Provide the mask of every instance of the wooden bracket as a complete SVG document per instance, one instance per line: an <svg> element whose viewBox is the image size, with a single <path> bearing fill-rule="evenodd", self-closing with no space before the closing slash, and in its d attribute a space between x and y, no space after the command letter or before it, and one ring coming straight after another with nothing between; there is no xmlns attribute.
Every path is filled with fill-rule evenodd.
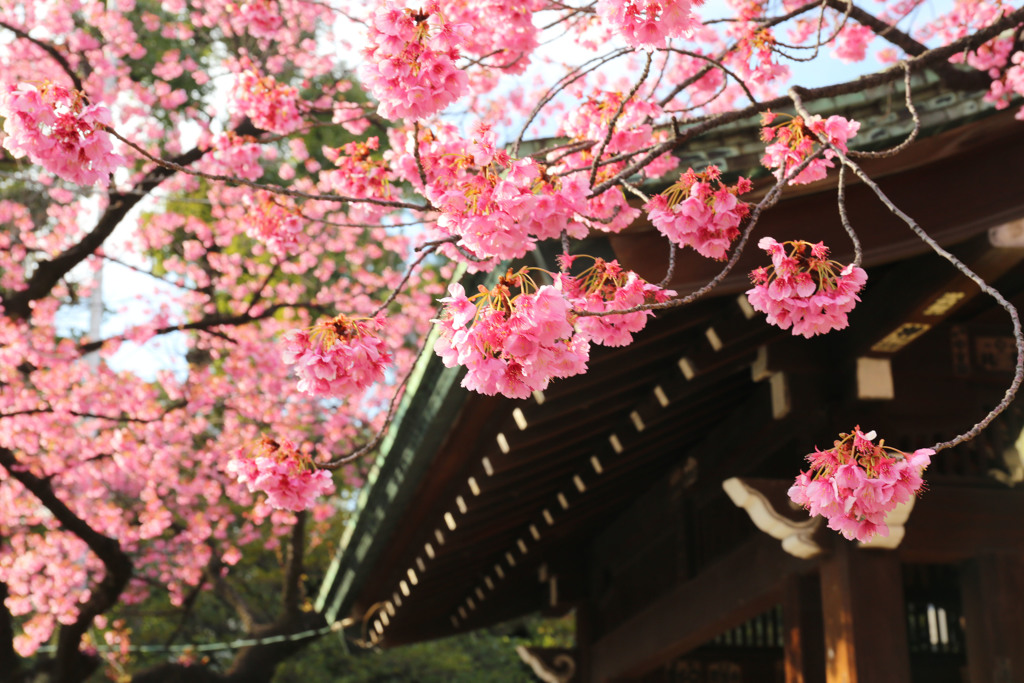
<svg viewBox="0 0 1024 683"><path fill-rule="evenodd" d="M788 503L788 496L783 500L779 499L779 488L773 480L768 487L757 487L757 480L747 480L735 477L724 480L722 486L726 493L737 507L745 510L759 530L782 542L783 549L789 554L802 559L810 559L824 553L823 549L816 541L814 537L822 522L821 517L809 518L803 510L793 510Z"/></svg>

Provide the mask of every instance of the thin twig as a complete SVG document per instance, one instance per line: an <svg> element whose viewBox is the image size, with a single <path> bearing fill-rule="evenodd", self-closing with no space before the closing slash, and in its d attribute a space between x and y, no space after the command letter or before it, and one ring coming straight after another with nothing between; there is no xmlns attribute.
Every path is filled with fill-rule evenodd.
<svg viewBox="0 0 1024 683"><path fill-rule="evenodd" d="M423 211L429 210L431 206L393 200L385 200L367 197L363 198L326 194L317 194L304 192L270 184L260 183L235 176L205 173L165 160L150 153L135 143L129 140L111 128L105 128L110 134L130 147L149 160L166 169L210 180L236 185L241 185L290 197L352 204L365 203L395 208L402 208Z"/></svg>
<svg viewBox="0 0 1024 683"><path fill-rule="evenodd" d="M420 181L426 190L428 183L426 173L421 158L419 146L419 133L420 127L418 121L414 123L413 134L413 152Z"/></svg>
<svg viewBox="0 0 1024 683"><path fill-rule="evenodd" d="M517 157L520 144L521 144L528 128L539 113L557 94L577 80L608 62L631 52L630 48L621 48L607 55L589 60L572 70L552 86L538 102L528 116L521 129L512 147L511 156ZM598 62L589 68L583 68L594 62Z"/></svg>
<svg viewBox="0 0 1024 683"><path fill-rule="evenodd" d="M845 177L846 165L840 165L837 192L838 209L841 222L851 240L854 250L854 256L853 265L860 267L862 260L862 248L858 237L849 219L845 202Z"/></svg>
<svg viewBox="0 0 1024 683"><path fill-rule="evenodd" d="M408 267L405 274L402 279L382 304L372 313L370 317L375 317L386 309L397 297L411 277L415 268L430 254L436 250L437 246L431 246L422 250L422 252Z"/></svg>
<svg viewBox="0 0 1024 683"><path fill-rule="evenodd" d="M921 123L919 115L913 102L911 80L911 72L908 64L904 61L899 64L905 69L904 83L905 87L905 102L914 124L914 128L905 140L893 147L886 150L872 151L848 151L849 156L853 158L885 158L894 156L908 147L917 137L921 128Z"/></svg>

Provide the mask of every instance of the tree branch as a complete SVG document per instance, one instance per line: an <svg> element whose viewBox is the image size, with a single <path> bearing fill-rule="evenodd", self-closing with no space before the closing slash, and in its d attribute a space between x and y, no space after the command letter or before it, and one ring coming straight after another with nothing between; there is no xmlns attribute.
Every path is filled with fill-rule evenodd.
<svg viewBox="0 0 1024 683"><path fill-rule="evenodd" d="M921 43L905 32L853 4L842 0L824 0L825 4L835 10L848 13L850 18L871 29L874 33L902 50L909 56L920 56L928 52L927 46ZM987 74L979 71L965 71L957 68L948 62L944 61L931 65L932 70L951 88L969 90L986 88L991 81Z"/></svg>
<svg viewBox="0 0 1024 683"><path fill-rule="evenodd" d="M75 89L81 92L84 88L83 83L81 79L71 66L66 57L55 46L32 37L28 32L13 25L5 21L0 21L0 26L10 31L20 38L28 41L32 43L43 50L60 65L62 69L70 78Z"/></svg>
<svg viewBox="0 0 1024 683"><path fill-rule="evenodd" d="M130 191L111 194L108 206L94 228L82 240L50 260L40 262L22 290L5 294L2 301L6 315L16 319L28 319L31 312L30 302L44 298L60 280L77 265L94 253L112 233L133 207L161 183L173 174L173 170L164 166L157 166L150 170L142 180ZM209 151L197 147L176 157L173 162L177 166L185 166L199 160ZM246 119L234 131L241 135L251 135L260 132Z"/></svg>
<svg viewBox="0 0 1024 683"><path fill-rule="evenodd" d="M214 327L227 326L236 326L253 322L273 316L277 311L288 308L303 309L318 311L324 310L324 306L308 302L302 302L293 304L278 303L269 306L258 313L247 312L234 315L217 314L208 316L192 322L158 328L153 333L153 337L173 332L193 330L207 331ZM123 334L85 343L79 345L79 351L84 355L99 349L108 342L117 340L122 341L126 338Z"/></svg>
<svg viewBox="0 0 1024 683"><path fill-rule="evenodd" d="M78 615L72 624L63 626L60 630L54 660L55 666L52 680L56 683L72 683L82 678L83 655L79 650L82 637L91 625L95 617L105 612L115 604L129 581L133 570L131 561L116 539L101 534L75 513L55 494L49 482L31 473L26 466L19 462L12 451L6 448L0 448L0 465L30 492L49 510L64 529L81 539L104 564L105 572L103 579L91 590L89 599L80 605Z"/></svg>
<svg viewBox="0 0 1024 683"><path fill-rule="evenodd" d="M294 617L299 611L302 597L302 578L304 571L304 552L306 511L298 511L296 515L296 519L286 549L286 556L283 569L282 611L286 618Z"/></svg>
<svg viewBox="0 0 1024 683"><path fill-rule="evenodd" d="M1024 21L1024 6L1002 17L983 29L943 46L929 50L887 69L849 81L833 85L801 90L805 101L827 98L863 91L869 88L887 84L903 77L906 69L919 71L941 65L954 55L977 47L1006 30ZM598 195L636 173L666 151L684 147L689 140L727 124L745 119L767 110L784 108L792 104L789 96L781 96L774 99L708 118L686 129L676 136L649 149L645 155L616 174L593 188L590 197Z"/></svg>

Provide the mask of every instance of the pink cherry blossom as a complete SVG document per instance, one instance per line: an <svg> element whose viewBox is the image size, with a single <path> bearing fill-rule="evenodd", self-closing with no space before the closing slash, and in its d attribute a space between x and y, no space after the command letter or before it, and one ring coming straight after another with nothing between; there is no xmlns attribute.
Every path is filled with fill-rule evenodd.
<svg viewBox="0 0 1024 683"><path fill-rule="evenodd" d="M3 146L17 158L25 156L62 178L81 185L107 185L113 170L128 163L125 158L114 152L110 137L104 128L112 124L110 111L104 105L86 105L81 93L46 81L40 86L23 83L0 89L0 117L5 118Z"/></svg>
<svg viewBox="0 0 1024 683"><path fill-rule="evenodd" d="M391 183L392 174L385 161L374 156L379 147L379 139L375 137L368 137L365 142L350 142L337 149L324 147L322 151L328 160L334 163L336 168L321 173L321 186L326 191L349 197L362 198L388 199L392 197ZM377 221L390 210L386 207L368 203L352 203L348 209L348 216L353 222L368 223Z"/></svg>
<svg viewBox="0 0 1024 683"><path fill-rule="evenodd" d="M303 223L294 204L287 198L264 191L257 191L253 197L245 196L243 200L249 210L245 215L246 233L251 237L266 244L269 250L276 255L283 256L293 251L299 245L303 232Z"/></svg>
<svg viewBox="0 0 1024 683"><path fill-rule="evenodd" d="M844 266L827 258L828 250L824 245L798 241L779 243L772 238L764 237L758 245L772 256L772 266L755 269L750 275L755 286L746 292L749 302L755 310L766 313L768 322L807 338L836 329L844 329L848 324L847 315L860 299L857 295L866 282L867 274L863 269L852 264Z"/></svg>
<svg viewBox="0 0 1024 683"><path fill-rule="evenodd" d="M259 491L267 494L269 505L273 508L298 512L311 508L319 497L333 493L334 486L330 473L322 469L316 469L309 456L299 452L293 442L286 440L279 442L265 436L250 449L241 448L227 464L226 471L253 492Z"/></svg>
<svg viewBox="0 0 1024 683"><path fill-rule="evenodd" d="M496 136L489 126L477 123L470 139L464 139L444 129L435 145L420 150L427 183L422 192L440 212L436 225L440 237L457 237L460 250L445 251L456 258L469 254L475 268L485 270L503 260L523 257L538 240L559 237L563 230L577 239L588 234L582 213L588 211L586 180L580 175L564 178L551 174L540 164L531 158L512 160L507 153L496 145ZM427 141L435 142L434 135L424 136Z"/></svg>
<svg viewBox="0 0 1024 683"><path fill-rule="evenodd" d="M310 329L293 330L284 336L284 363L295 366L299 377L298 390L313 396L352 397L357 398L373 384L383 381L386 366L391 362L386 343L379 335L386 325L386 320L380 316L374 319L360 319L339 315L332 319L319 322Z"/></svg>
<svg viewBox="0 0 1024 683"><path fill-rule="evenodd" d="M922 474L935 452L931 449L919 449L909 454L884 446L884 440L874 444L875 432L863 433L857 426L851 434L842 434L831 449L824 451L817 450L806 458L810 464L809 470L800 474L788 493L793 502L806 508L812 516L824 516L828 521L828 526L844 535L847 539L867 542L877 535L887 536L889 531L885 521L886 515L898 505L907 502L918 493L922 485Z"/></svg>
<svg viewBox="0 0 1024 683"><path fill-rule="evenodd" d="M748 179L741 177L734 186L727 186L721 181L719 169L713 165L703 172L695 173L691 168L681 175L680 179L662 194L651 199L645 206L652 224L665 236L680 246L689 246L705 257L724 260L733 241L740 234L739 226L749 211L748 204L737 199L737 195L750 191L751 185Z"/></svg>
<svg viewBox="0 0 1024 683"><path fill-rule="evenodd" d="M272 0L246 0L239 5L240 22L251 35L258 38L272 39L278 34L284 22L279 9Z"/></svg>
<svg viewBox="0 0 1024 683"><path fill-rule="evenodd" d="M467 75L454 65L459 56L459 46L468 27L448 23L441 14L437 0L430 0L419 13L387 2L374 13L370 27L369 46L364 53L365 59L359 70L362 83L379 102L378 113L388 119L408 118L419 119L435 114L463 95L468 89Z"/></svg>
<svg viewBox="0 0 1024 683"><path fill-rule="evenodd" d="M771 125L778 114L767 112L762 119L762 139L769 143L761 164L772 170L776 178L781 179L815 152L820 144L818 136L822 135L839 150L846 152L849 139L855 136L860 126L859 122L839 116L830 116L828 120L816 115L806 120L799 117L791 117L781 123ZM790 180L789 184L805 184L826 178L827 169L834 167L832 160L837 154L829 147L821 157L815 159L796 176Z"/></svg>
<svg viewBox="0 0 1024 683"><path fill-rule="evenodd" d="M299 93L295 87L286 84L278 83L272 76L260 76L256 71L249 69L240 73L232 93L234 104L239 113L250 118L256 127L267 131L285 135L293 132L303 125L299 109Z"/></svg>
<svg viewBox="0 0 1024 683"><path fill-rule="evenodd" d="M561 273L555 276L555 284L569 300L575 310L602 313L608 311L629 309L651 302L665 302L676 293L646 282L634 272L622 269L616 260L608 261L597 258L592 265L577 276ZM629 345L633 340L633 334L643 329L653 312L648 310L598 316L578 316L575 325L579 336L596 344L615 347Z"/></svg>
<svg viewBox="0 0 1024 683"><path fill-rule="evenodd" d="M667 39L687 36L700 24L693 13L692 6L702 4L702 0L691 1L687 0L598 0L596 10L601 18L616 28L628 45L636 47L658 48L667 46Z"/></svg>
<svg viewBox="0 0 1024 683"><path fill-rule="evenodd" d="M512 398L525 398L546 388L551 379L571 376L584 372L589 358L589 342L583 337L575 334L570 320L571 308L564 294L547 284L532 291L525 291L532 281L525 269L517 272L509 271L492 290L484 290L468 299L463 288L458 282L449 286L450 296L441 300L445 305L440 319L435 321L441 332L433 348L447 367L463 366L468 369L461 386L488 395L500 394Z"/></svg>

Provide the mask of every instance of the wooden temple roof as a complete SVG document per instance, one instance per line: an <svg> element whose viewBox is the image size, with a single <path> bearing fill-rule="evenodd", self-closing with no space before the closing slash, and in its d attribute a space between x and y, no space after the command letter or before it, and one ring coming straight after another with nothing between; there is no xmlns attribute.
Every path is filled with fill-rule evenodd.
<svg viewBox="0 0 1024 683"><path fill-rule="evenodd" d="M803 455L858 423L905 449L926 447L964 431L999 400L1012 374L1012 334L1007 316L952 267L932 253L858 183L847 191L850 217L863 242L870 280L847 330L807 341L768 325L742 299L749 271L765 259L752 244L733 274L711 296L688 307L659 313L627 348L592 347L590 370L522 401L472 394L458 386L462 374L428 353L420 361L315 605L330 620L364 616L365 639L387 646L446 636L540 610L563 610L584 595L600 595L608 632L681 576L697 576L743 543L765 544L749 519L723 492L722 481L731 477L791 479L802 466ZM978 98L941 93L919 104L928 134L899 157L864 163L895 203L1019 305L1024 299L1024 124L984 108ZM994 489L1022 475L1002 453L1024 427L1024 409L1014 406L983 436L939 457L927 474L937 501L924 515L942 515L943 487L970 484ZM824 240L841 261L850 250L838 218L834 179L784 194L778 206L766 212L754 236ZM638 227L595 244L654 282L665 276L666 241L650 228ZM746 171L757 164L747 131L729 130L713 145L690 151L685 164L716 162L728 173ZM716 273L722 264L681 252L671 286L687 293ZM879 110L879 97L855 104L888 118L892 140L907 133L905 114ZM935 543L916 534L912 515L905 545L920 558L935 552ZM675 555L648 554L652 538L683 538ZM876 383L871 372L879 367L891 371ZM628 592L611 588L617 582L631 585Z"/></svg>

